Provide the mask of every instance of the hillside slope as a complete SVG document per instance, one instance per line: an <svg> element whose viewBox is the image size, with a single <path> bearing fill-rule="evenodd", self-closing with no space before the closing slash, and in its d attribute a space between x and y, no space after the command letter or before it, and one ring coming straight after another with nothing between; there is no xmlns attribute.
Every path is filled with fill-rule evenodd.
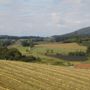
<svg viewBox="0 0 90 90"><path fill-rule="evenodd" d="M88 35L90 35L90 27L85 27L87 28L83 28L71 33L67 34L68 35L85 35L83 36Z"/></svg>
<svg viewBox="0 0 90 90"><path fill-rule="evenodd" d="M0 61L0 90L90 90L90 70L79 69L75 69L70 67L62 67L49 65L39 64L33 64L21 62L4 61Z"/></svg>
<svg viewBox="0 0 90 90"><path fill-rule="evenodd" d="M69 38L73 38L77 36L80 38L82 38L89 37L90 39L90 27L85 27L87 28L84 28L77 30L73 32L62 35L58 35L52 36L53 39L57 41L60 41L65 40Z"/></svg>
<svg viewBox="0 0 90 90"><path fill-rule="evenodd" d="M78 30L78 34L85 34L90 35L90 27L86 27L88 28L85 28Z"/></svg>

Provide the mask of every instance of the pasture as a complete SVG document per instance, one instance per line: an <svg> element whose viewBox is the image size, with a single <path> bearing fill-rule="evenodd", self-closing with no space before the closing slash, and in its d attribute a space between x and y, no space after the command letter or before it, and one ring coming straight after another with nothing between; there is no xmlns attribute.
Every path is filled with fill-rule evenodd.
<svg viewBox="0 0 90 90"><path fill-rule="evenodd" d="M35 50L39 53L43 53L47 50L50 49L48 50L53 50L54 53L62 53L66 54L73 51L86 51L86 47L84 46L82 46L76 43L48 43L46 44L42 44L36 45L35 49L33 50Z"/></svg>
<svg viewBox="0 0 90 90"><path fill-rule="evenodd" d="M55 54L56 53L62 53L67 54L68 52L77 51L84 51L85 52L87 48L87 47L79 45L80 44L74 43L47 43L43 44L34 45L36 46L33 48L32 49L30 52L36 54L34 53L39 54L43 54L48 50L53 50ZM20 50L23 54L27 53L27 49L31 48L29 47L25 47L18 45L14 45L10 47L14 47Z"/></svg>
<svg viewBox="0 0 90 90"><path fill-rule="evenodd" d="M59 58L60 59L56 58L47 56L44 54L48 51L54 51L52 53L54 54L59 53L64 54L68 54L70 52L81 51L86 52L87 47L79 45L80 44L74 43L63 43L65 44L61 43L43 43L45 44L41 43L42 44L35 45L35 47L33 47L30 51L26 51L31 47L25 47L18 45L11 46L16 48L19 49L20 52L21 50L22 54L29 55L33 55L37 57L40 57L41 58L41 62L43 63L50 64L54 64L58 63L59 64L60 62L60 66L62 62L65 66L66 65L68 64L68 61L65 61ZM83 62L77 61L73 61L75 62L69 61L69 63L74 64L78 64ZM87 61L88 63L90 62L88 61Z"/></svg>
<svg viewBox="0 0 90 90"><path fill-rule="evenodd" d="M79 69L71 67L63 67L50 65L30 63L19 62L9 61L0 61L0 90L90 90L90 69Z"/></svg>

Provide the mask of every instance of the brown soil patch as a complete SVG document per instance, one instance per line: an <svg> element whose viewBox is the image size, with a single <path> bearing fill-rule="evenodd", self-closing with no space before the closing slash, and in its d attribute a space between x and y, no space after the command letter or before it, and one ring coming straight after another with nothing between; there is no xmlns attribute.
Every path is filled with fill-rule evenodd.
<svg viewBox="0 0 90 90"><path fill-rule="evenodd" d="M86 69L90 69L90 64L79 64L74 66L76 67L74 68Z"/></svg>

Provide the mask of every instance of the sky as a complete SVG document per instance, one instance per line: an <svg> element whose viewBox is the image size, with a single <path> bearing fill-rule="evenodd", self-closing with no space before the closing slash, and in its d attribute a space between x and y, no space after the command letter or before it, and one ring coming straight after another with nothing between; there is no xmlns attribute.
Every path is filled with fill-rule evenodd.
<svg viewBox="0 0 90 90"><path fill-rule="evenodd" d="M90 26L90 0L0 0L0 35L7 35L28 36L46 36L59 35L71 32L81 28Z"/></svg>

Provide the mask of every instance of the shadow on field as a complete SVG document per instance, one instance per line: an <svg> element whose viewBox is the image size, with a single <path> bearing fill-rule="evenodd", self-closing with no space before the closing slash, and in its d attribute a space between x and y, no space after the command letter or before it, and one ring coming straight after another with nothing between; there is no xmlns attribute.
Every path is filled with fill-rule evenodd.
<svg viewBox="0 0 90 90"><path fill-rule="evenodd" d="M53 55L46 55L48 56L61 59L71 61L86 61L88 58L85 56L72 56L60 54L57 54Z"/></svg>

